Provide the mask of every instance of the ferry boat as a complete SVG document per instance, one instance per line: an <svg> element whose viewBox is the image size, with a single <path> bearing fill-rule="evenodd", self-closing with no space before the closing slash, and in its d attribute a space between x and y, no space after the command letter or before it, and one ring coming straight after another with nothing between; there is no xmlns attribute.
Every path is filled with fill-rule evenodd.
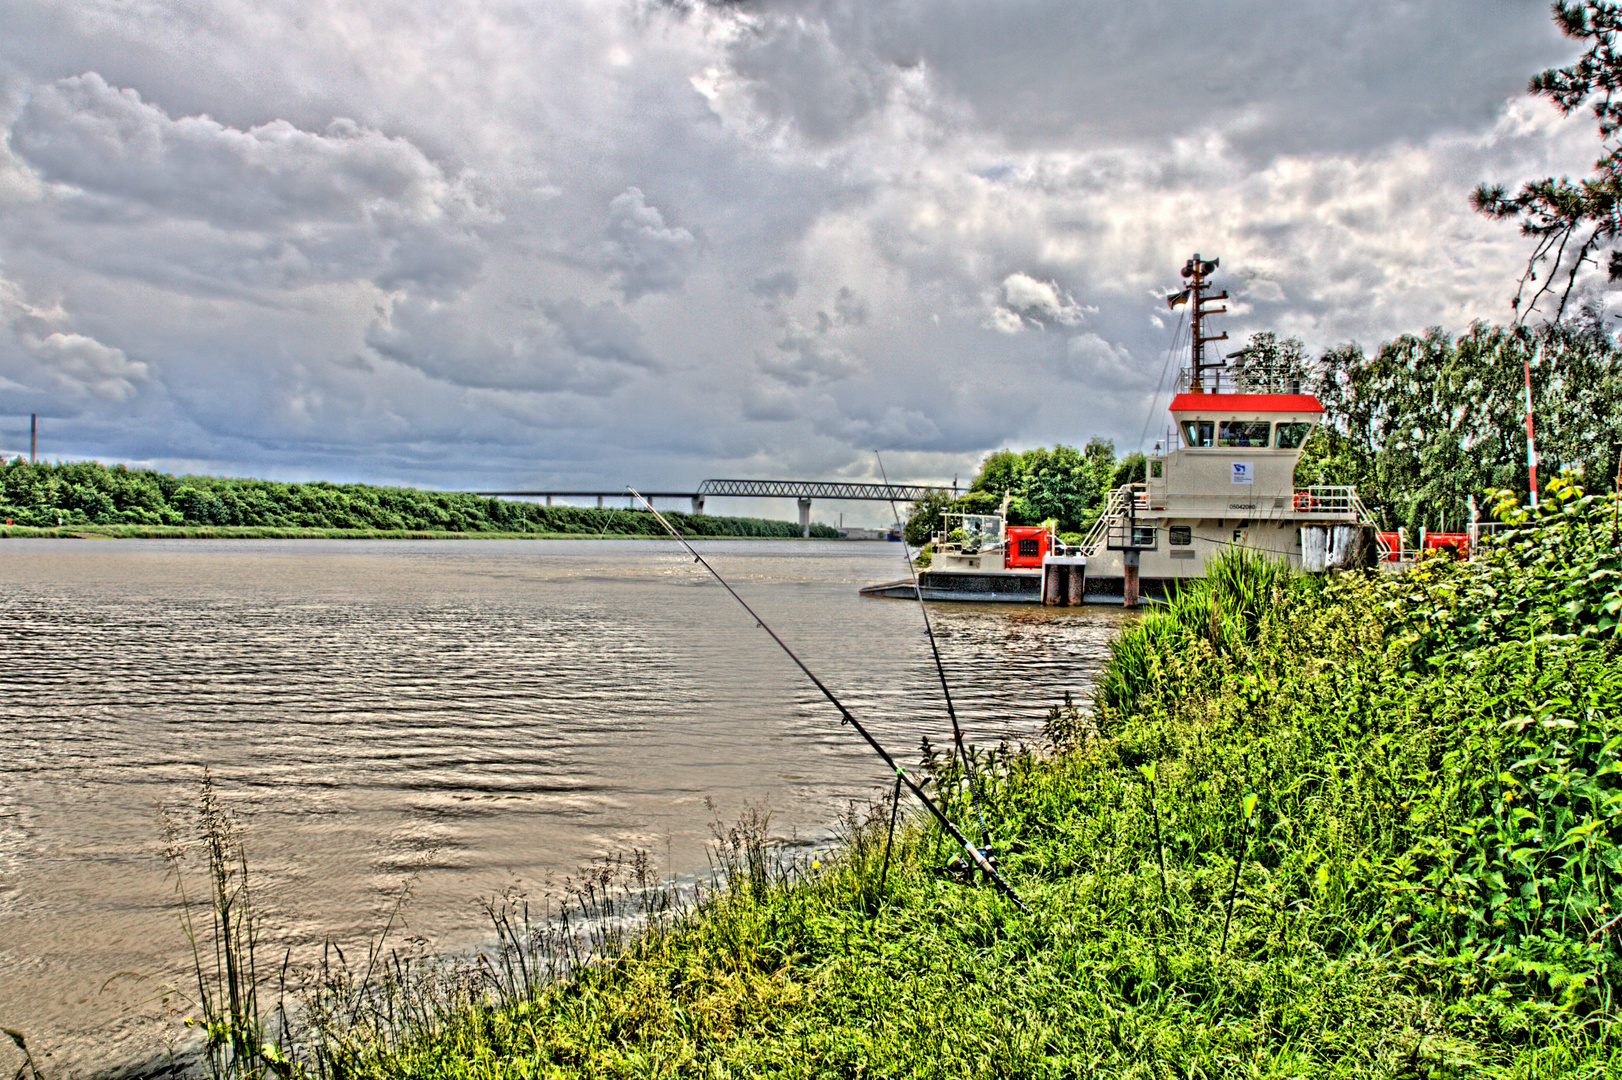
<svg viewBox="0 0 1622 1080"><path fill-rule="evenodd" d="M1181 271L1189 286L1167 301L1189 304L1192 364L1181 372L1170 409L1174 424L1147 459L1145 480L1116 487L1082 543L1068 547L1049 527L1007 525L1005 511L996 515L946 514L934 540L931 565L916 578L863 588L862 595L946 600L1058 604L1103 603L1134 605L1141 599L1165 599L1182 580L1203 576L1208 563L1228 547L1250 548L1313 571L1367 564L1395 555L1393 534L1381 534L1352 486L1295 487L1294 471L1302 447L1325 413L1319 401L1296 385L1235 379L1222 358L1206 361L1206 346L1228 335L1205 336L1205 318L1227 310L1206 306L1227 299L1227 294L1206 295L1218 262L1195 255Z"/></svg>

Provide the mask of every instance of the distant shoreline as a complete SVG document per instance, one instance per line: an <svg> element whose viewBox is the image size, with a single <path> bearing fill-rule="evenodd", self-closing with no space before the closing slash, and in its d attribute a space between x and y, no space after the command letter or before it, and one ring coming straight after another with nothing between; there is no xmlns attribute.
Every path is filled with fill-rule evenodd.
<svg viewBox="0 0 1622 1080"><path fill-rule="evenodd" d="M597 537L609 534L645 538L662 536L669 524L690 537L704 536L845 538L831 525L668 510L661 515L635 507L551 505L474 494L327 482L289 483L242 478L174 475L86 461L35 464L18 458L0 465L0 536L71 538L109 536L123 538L294 539L404 539Z"/></svg>
<svg viewBox="0 0 1622 1080"><path fill-rule="evenodd" d="M512 539L535 540L636 540L669 539L666 533L646 533L526 532L338 529L310 529L246 526L166 526L70 525L43 527L0 525L0 539L40 538L69 540L80 539L282 539L305 540L335 539L344 540L497 540ZM755 536L737 535L689 535L688 540L780 540L845 541L846 537Z"/></svg>

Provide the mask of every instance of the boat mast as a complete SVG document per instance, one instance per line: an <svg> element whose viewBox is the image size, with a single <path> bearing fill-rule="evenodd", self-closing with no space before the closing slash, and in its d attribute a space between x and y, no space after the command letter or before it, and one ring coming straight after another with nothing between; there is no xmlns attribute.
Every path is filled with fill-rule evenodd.
<svg viewBox="0 0 1622 1080"><path fill-rule="evenodd" d="M1212 336L1203 336L1203 317L1226 312L1226 307L1207 309L1203 306L1206 302L1213 303L1229 299L1225 291L1218 295L1205 297L1204 290L1209 287L1207 279L1219 267L1220 259L1203 260L1197 252L1181 271L1182 276L1190 282L1185 294L1189 302L1192 333L1192 361L1190 389L1196 393L1204 392L1204 370L1208 368L1218 369L1224 366L1220 360L1207 363L1204 358L1206 343L1228 339L1227 332ZM1212 391L1216 391L1220 375L1214 377Z"/></svg>

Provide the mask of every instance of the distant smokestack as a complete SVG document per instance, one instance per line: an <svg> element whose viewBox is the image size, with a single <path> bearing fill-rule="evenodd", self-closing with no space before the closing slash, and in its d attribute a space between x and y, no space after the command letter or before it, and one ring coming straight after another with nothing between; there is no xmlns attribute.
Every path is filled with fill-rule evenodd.
<svg viewBox="0 0 1622 1080"><path fill-rule="evenodd" d="M37 455L37 414L31 414L30 437L30 464L35 464Z"/></svg>

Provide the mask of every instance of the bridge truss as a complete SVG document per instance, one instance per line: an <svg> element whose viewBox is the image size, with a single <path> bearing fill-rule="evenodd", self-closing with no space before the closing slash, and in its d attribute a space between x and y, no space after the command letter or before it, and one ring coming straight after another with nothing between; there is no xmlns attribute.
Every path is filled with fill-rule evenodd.
<svg viewBox="0 0 1622 1080"><path fill-rule="evenodd" d="M948 490L939 486L813 481L729 479L707 479L700 484L697 494L703 496L772 497L803 499L828 499L909 502L933 491Z"/></svg>

